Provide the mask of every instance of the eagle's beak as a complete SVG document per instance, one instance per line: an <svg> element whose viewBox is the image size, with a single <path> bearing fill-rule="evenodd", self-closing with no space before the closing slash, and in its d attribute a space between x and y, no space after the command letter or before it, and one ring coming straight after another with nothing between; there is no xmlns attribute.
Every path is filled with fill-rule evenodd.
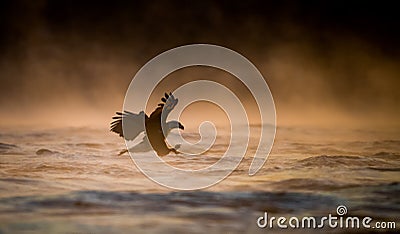
<svg viewBox="0 0 400 234"><path fill-rule="evenodd" d="M179 124L179 129L180 129L184 130L184 126L181 124Z"/></svg>

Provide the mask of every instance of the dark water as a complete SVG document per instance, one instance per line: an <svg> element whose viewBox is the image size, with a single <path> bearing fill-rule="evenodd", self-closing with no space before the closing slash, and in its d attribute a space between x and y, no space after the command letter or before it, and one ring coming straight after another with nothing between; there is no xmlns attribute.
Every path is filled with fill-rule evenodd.
<svg viewBox="0 0 400 234"><path fill-rule="evenodd" d="M280 128L272 151L262 170L250 178L247 173L251 158L245 158L234 173L217 185L201 191L184 192L169 190L152 182L139 172L128 156L116 156L124 146L124 142L105 130L97 129L75 128L71 129L35 130L29 131L4 129L0 135L0 233L144 233L188 233L252 233L293 231L298 232L369 232L377 230L355 229L322 229L311 230L303 229L259 229L256 224L257 218L265 212L278 216L323 216L336 213L336 206L345 205L351 216L370 216L375 221L395 221L397 229L387 229L379 231L397 231L400 226L400 138L395 130L381 131L305 129L297 128ZM226 146L221 143L208 153L199 157L190 157L169 155L165 159L168 163L189 167L200 167L209 165L219 158ZM250 145L250 152L255 146Z"/></svg>

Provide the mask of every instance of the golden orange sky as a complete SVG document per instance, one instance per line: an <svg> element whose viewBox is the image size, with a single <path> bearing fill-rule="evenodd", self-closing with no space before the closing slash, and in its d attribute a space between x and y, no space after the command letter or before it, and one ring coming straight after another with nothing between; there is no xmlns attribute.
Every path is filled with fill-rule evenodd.
<svg viewBox="0 0 400 234"><path fill-rule="evenodd" d="M138 4L133 7L127 7L120 3L111 8L103 4L96 5L85 3L78 8L62 3L42 1L38 3L11 4L4 6L2 30L5 35L2 39L0 61L0 126L108 126L111 116L122 107L125 93L131 80L138 70L151 58L169 49L182 45L196 43L208 43L220 45L237 51L250 60L261 72L266 79L275 101L278 125L352 126L383 127L398 126L400 87L398 59L398 49L393 42L398 35L389 27L397 23L389 18L380 18L368 12L354 10L353 16L324 17L332 13L330 7L321 7L319 11L302 7L300 2L291 6L279 5L252 7L245 4L238 9L221 2L196 6L204 13L195 17L189 14L194 6L185 5L178 11L174 6L162 1L156 5ZM214 80L231 88L246 105L250 120L257 122L258 117L254 103L246 89L231 75L213 68L196 67L183 69L173 73L154 91L147 113L151 112L164 92L173 90L186 82L198 79ZM181 120L190 125L190 120L207 118L211 115L205 110L196 111L191 108L192 113L185 113ZM383 10L374 8L376 14L388 15ZM309 15L320 20L307 21Z"/></svg>

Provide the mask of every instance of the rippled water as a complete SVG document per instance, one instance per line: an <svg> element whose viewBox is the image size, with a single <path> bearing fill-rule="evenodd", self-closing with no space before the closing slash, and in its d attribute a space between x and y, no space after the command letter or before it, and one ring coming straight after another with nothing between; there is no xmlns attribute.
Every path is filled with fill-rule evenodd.
<svg viewBox="0 0 400 234"><path fill-rule="evenodd" d="M349 213L354 216L369 216L376 220L387 220L396 221L399 228L400 200L400 137L397 131L336 130L296 128L279 128L274 146L266 164L254 177L246 176L252 158L246 157L234 173L217 185L201 191L185 192L173 191L160 186L149 180L137 170L128 155L116 156L124 146L124 141L104 129L72 128L73 129L28 130L3 129L0 136L0 232L69 233L152 232L159 233L194 232L227 233L250 233L271 231L257 228L256 219L266 211L270 214L300 217L306 215L321 216L336 212L337 205L346 205ZM215 163L227 147L224 140L206 154L197 156L169 155L163 159L176 166L186 168L200 168ZM186 137L195 139L195 134L185 133ZM250 145L249 154L255 150L255 145ZM332 229L333 233L347 230ZM293 230L299 232L306 232L310 230ZM274 229L275 232L284 230Z"/></svg>

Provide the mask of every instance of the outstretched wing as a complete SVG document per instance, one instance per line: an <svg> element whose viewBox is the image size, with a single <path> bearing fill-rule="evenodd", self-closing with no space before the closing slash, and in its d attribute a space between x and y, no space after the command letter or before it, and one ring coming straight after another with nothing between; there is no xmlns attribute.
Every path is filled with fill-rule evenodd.
<svg viewBox="0 0 400 234"><path fill-rule="evenodd" d="M144 126L144 122L147 117L143 111L142 111L138 114L133 113L128 111L124 111L123 113L119 112L116 112L117 115L112 118L113 120L110 125L110 131L117 133L120 136L127 140L134 140L141 132L145 131ZM125 131L123 131L123 123L125 126Z"/></svg>
<svg viewBox="0 0 400 234"><path fill-rule="evenodd" d="M162 103L159 103L157 108L153 112L150 117L151 119L153 115L153 118L157 116L160 120L162 124L166 124L166 121L167 117L177 104L178 103L178 99L174 97L172 93L170 92L168 95L166 92L163 98L161 98Z"/></svg>

